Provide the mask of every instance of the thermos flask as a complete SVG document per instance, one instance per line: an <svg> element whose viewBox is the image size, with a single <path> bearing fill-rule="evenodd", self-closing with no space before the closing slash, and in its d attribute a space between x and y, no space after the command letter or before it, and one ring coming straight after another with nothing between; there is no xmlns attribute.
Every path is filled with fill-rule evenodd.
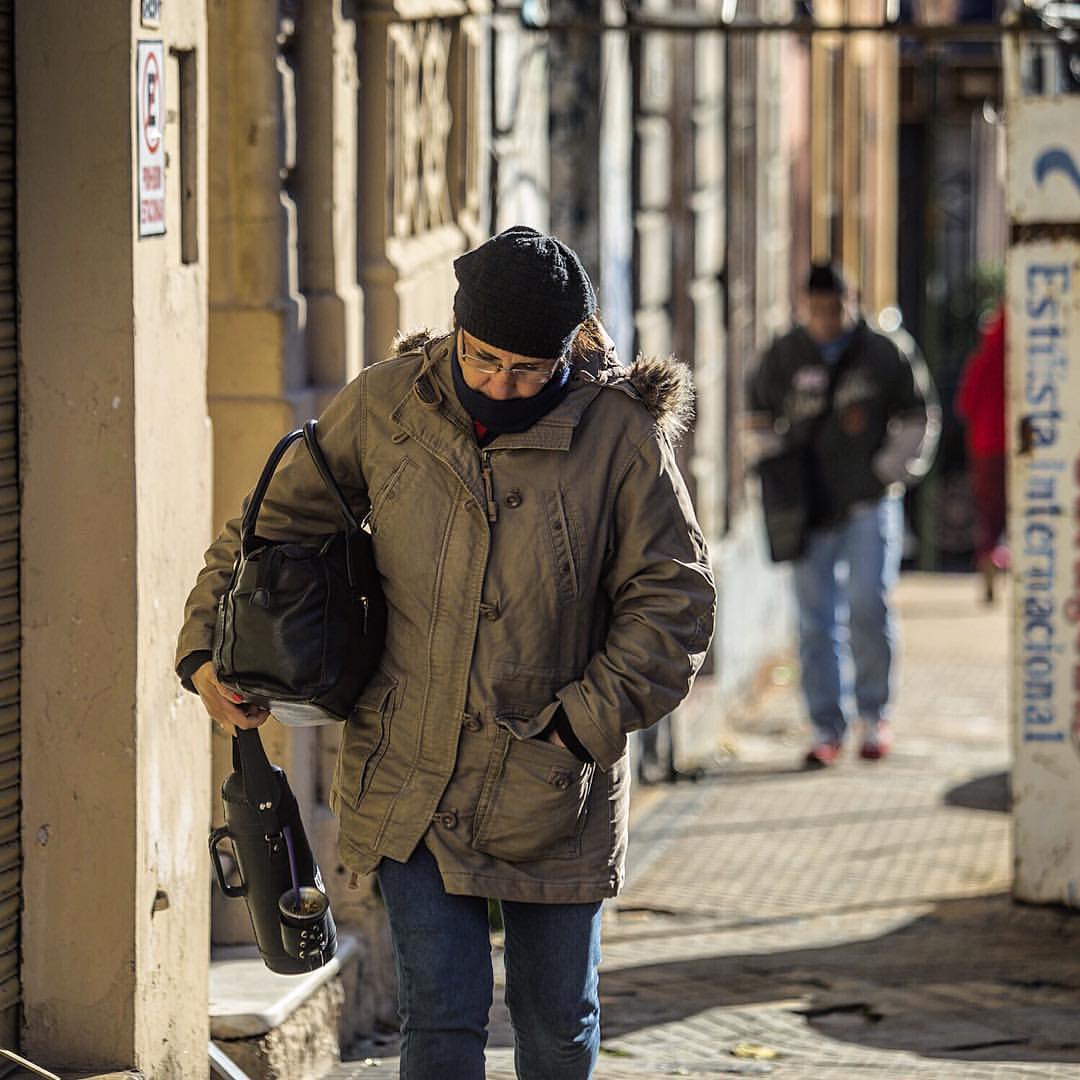
<svg viewBox="0 0 1080 1080"><path fill-rule="evenodd" d="M325 889L307 839L297 803L283 770L269 762L257 729L239 730L233 741L233 772L222 785L225 825L210 832L209 850L219 885L226 896L245 898L258 948L267 968L280 974L298 974L318 968L334 956L337 946L336 929ZM229 884L218 847L226 839L231 840L240 879L239 884Z"/></svg>

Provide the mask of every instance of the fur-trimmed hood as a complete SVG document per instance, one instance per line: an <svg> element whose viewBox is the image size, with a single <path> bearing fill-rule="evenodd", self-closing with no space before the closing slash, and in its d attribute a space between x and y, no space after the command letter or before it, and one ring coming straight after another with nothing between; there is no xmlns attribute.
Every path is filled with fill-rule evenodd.
<svg viewBox="0 0 1080 1080"><path fill-rule="evenodd" d="M629 368L621 365L605 372L600 381L621 389L629 385L651 414L671 442L677 444L691 425L694 415L694 388L690 367L673 356L657 357L640 354Z"/></svg>
<svg viewBox="0 0 1080 1080"><path fill-rule="evenodd" d="M689 428L694 416L694 387L690 368L674 356L658 357L639 354L631 366L619 363L613 342L609 339L604 353L595 353L577 367L584 378L631 394L639 399L655 419L663 432L673 444L677 444ZM399 333L392 344L390 356L395 357L424 350L428 344L445 336L444 332L422 328L417 330Z"/></svg>

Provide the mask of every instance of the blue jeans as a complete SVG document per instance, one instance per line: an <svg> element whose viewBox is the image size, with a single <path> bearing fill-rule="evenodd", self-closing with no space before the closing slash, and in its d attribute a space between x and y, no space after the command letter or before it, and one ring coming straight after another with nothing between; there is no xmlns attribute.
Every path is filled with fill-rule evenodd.
<svg viewBox="0 0 1080 1080"><path fill-rule="evenodd" d="M849 653L854 672L853 688L858 717L872 725L887 717L896 634L887 596L898 577L902 546L903 512L900 498L885 497L875 502L856 505L843 525L811 532L806 553L795 562L793 576L798 612L802 687L809 713L819 738L838 743L843 740L847 725L844 708Z"/></svg>
<svg viewBox="0 0 1080 1080"><path fill-rule="evenodd" d="M421 842L405 865L383 858L378 867L378 881L387 906L395 948L402 1037L400 1069L401 1080L485 1080L484 1053L493 989L487 899L446 893L433 856ZM595 1066L600 1044L598 978L601 903L541 904L502 901L505 935L506 1000L515 1034L515 1065L519 1080L588 1080Z"/></svg>

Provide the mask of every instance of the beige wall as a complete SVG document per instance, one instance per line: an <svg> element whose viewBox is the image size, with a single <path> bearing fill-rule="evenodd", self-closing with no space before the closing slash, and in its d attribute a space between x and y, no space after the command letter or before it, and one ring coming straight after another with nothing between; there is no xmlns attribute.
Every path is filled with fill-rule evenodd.
<svg viewBox="0 0 1080 1080"><path fill-rule="evenodd" d="M206 1074L208 888L207 884L208 726L171 674L172 649L185 594L209 531L210 440L205 411L205 265L182 265L179 246L178 80L175 58L166 63L169 236L140 240L136 236L134 109L135 39L162 37L168 48L194 48L199 72L206 70L203 14L198 0L167 2L161 31L140 31L131 0L100 0L92 5L36 0L16 4L22 429L24 912L23 922L24 1046L33 1058L60 1067L91 1069L134 1067L157 1080ZM199 135L198 158L205 163L205 138ZM205 253L205 225L199 221L200 250ZM205 116L205 91L199 86L198 107Z"/></svg>

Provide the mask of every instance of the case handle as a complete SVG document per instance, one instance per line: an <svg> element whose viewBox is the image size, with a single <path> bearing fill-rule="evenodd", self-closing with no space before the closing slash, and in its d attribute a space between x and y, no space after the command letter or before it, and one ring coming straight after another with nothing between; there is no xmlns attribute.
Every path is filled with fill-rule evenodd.
<svg viewBox="0 0 1080 1080"><path fill-rule="evenodd" d="M227 897L244 897L247 892L247 886L243 881L238 885L231 885L227 882L218 847L221 841L230 836L227 826L222 826L210 832L209 841L209 851L219 886Z"/></svg>

